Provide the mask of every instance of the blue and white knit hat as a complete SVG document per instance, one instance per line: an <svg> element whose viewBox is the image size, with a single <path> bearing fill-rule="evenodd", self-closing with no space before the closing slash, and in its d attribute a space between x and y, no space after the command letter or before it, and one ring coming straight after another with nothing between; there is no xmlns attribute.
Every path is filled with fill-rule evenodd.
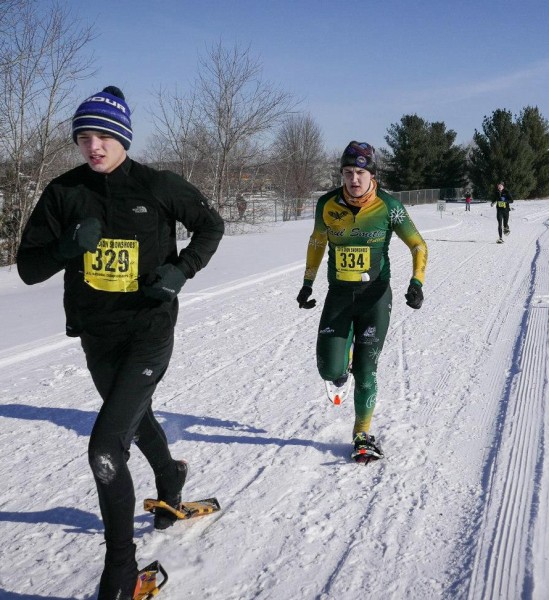
<svg viewBox="0 0 549 600"><path fill-rule="evenodd" d="M77 143L77 134L82 131L91 130L105 132L117 139L127 151L129 149L133 135L131 124L131 114L123 93L116 86L108 86L98 93L86 99L77 109L72 120L72 133L74 142Z"/></svg>

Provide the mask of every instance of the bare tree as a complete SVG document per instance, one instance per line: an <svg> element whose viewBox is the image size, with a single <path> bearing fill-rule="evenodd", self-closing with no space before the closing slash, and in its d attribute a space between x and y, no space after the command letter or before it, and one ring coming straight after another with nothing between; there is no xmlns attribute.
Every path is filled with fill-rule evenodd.
<svg viewBox="0 0 549 600"><path fill-rule="evenodd" d="M259 61L251 56L249 48L240 48L237 44L230 50L219 43L211 48L207 56L200 61L197 92L201 107L201 115L202 123L214 142L216 151L213 164L214 185L211 193L220 208L226 200L232 155L237 148L263 134L274 126L293 109L294 103L290 94L276 89L270 84L262 82L260 78L261 68Z"/></svg>
<svg viewBox="0 0 549 600"><path fill-rule="evenodd" d="M192 182L194 169L204 150L201 140L196 94L194 90L188 97L181 95L177 89L171 94L165 89L161 87L155 94L156 100L153 107L150 111L155 125L156 133L154 137L161 147L155 150L162 150L163 161L170 163L171 168Z"/></svg>
<svg viewBox="0 0 549 600"><path fill-rule="evenodd" d="M71 97L77 81L91 75L91 56L83 56L83 49L92 40L91 27L81 28L68 10L52 3L47 10L37 10L36 4L30 0L10 3L11 14L4 15L2 26L8 35L1 48L0 95L0 156L5 166L5 172L0 184L3 194L1 237L3 241L2 264L13 264L23 227L47 179L56 174L54 169L55 159L71 140L63 134L63 128L70 114L69 109L73 104Z"/></svg>
<svg viewBox="0 0 549 600"><path fill-rule="evenodd" d="M300 217L304 201L308 198L317 186L321 169L325 161L325 154L320 127L310 115L291 115L285 119L278 131L273 146L273 164L275 168L274 175L277 187L282 192L284 200L284 220Z"/></svg>
<svg viewBox="0 0 549 600"><path fill-rule="evenodd" d="M15 16L22 8L24 6L25 0L0 0L0 74L15 61L17 61L18 57L13 57L10 52L5 52L9 45L8 41L8 37L11 31Z"/></svg>

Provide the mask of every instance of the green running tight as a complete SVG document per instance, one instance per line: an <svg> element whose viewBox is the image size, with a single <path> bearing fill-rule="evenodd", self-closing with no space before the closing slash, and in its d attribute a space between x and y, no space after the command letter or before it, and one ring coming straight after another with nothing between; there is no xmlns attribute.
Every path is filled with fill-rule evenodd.
<svg viewBox="0 0 549 600"><path fill-rule="evenodd" d="M355 417L353 433L369 431L377 397L377 366L388 329L390 320L392 297L391 288L387 285L381 286L370 286L365 289L347 289L342 286L332 286L328 291L319 325L317 344L317 364L320 375L324 380L333 381L343 375L348 369L350 348L353 343L352 370L355 383L354 399Z"/></svg>

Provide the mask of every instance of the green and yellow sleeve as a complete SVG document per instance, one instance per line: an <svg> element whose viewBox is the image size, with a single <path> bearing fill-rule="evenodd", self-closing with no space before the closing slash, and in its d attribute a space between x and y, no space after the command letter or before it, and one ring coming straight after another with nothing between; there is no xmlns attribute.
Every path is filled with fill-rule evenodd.
<svg viewBox="0 0 549 600"><path fill-rule="evenodd" d="M323 219L323 202L319 201L316 206L314 227L312 235L310 237L307 249L305 274L304 275L304 285L312 286L315 279L324 254L328 239L327 236L327 229Z"/></svg>
<svg viewBox="0 0 549 600"><path fill-rule="evenodd" d="M416 280L422 286L424 282L428 256L428 251L426 243L406 211L402 206L404 217L400 222L395 225L394 230L398 236L408 247L412 253L413 269L412 280Z"/></svg>

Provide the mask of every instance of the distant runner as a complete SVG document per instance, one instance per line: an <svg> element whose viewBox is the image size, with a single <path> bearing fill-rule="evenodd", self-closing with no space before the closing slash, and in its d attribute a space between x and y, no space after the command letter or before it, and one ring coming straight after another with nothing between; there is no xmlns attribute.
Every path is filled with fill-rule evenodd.
<svg viewBox="0 0 549 600"><path fill-rule="evenodd" d="M503 182L497 183L497 198L491 204L492 208L496 203L497 209L496 213L498 224L498 230L499 238L496 243L503 243L503 239L502 234L508 235L510 234L509 223L510 205L513 201L511 194L504 186Z"/></svg>

